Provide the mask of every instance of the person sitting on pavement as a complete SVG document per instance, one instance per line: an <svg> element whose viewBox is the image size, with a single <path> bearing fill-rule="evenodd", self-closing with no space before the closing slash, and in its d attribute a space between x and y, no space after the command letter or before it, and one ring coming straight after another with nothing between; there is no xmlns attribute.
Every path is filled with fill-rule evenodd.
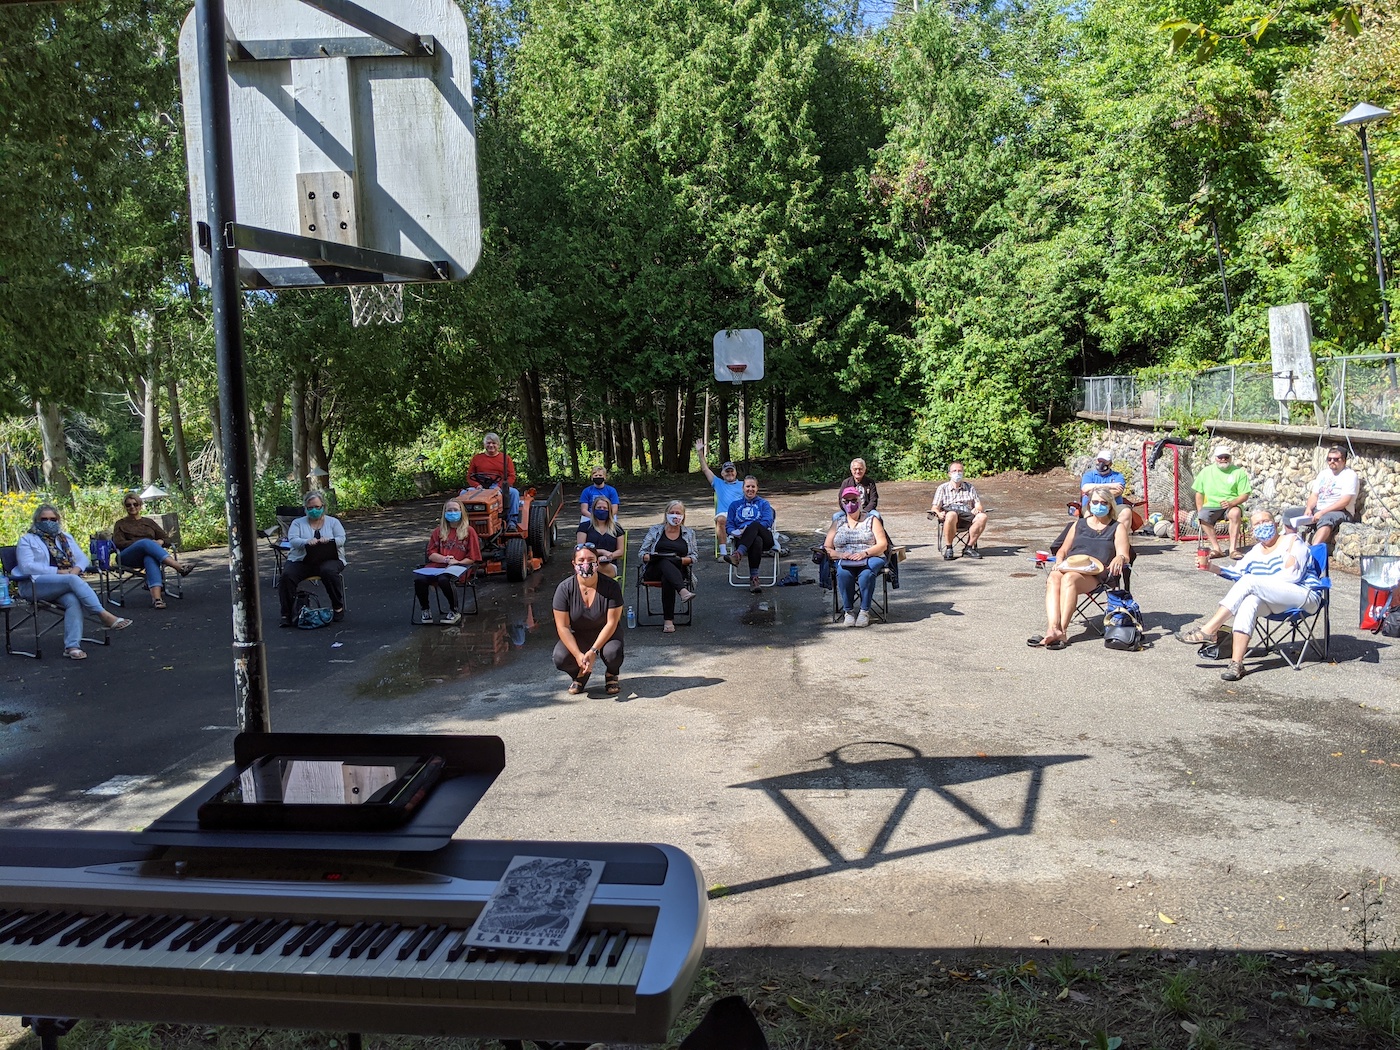
<svg viewBox="0 0 1400 1050"><path fill-rule="evenodd" d="M1120 472L1113 469L1113 459L1111 449L1102 449L1097 453L1094 465L1084 473L1081 479L1081 515L1087 507L1089 492L1093 487L1107 487L1114 496L1116 519L1132 528L1133 507L1123 498L1126 487L1126 477Z"/></svg>
<svg viewBox="0 0 1400 1050"><path fill-rule="evenodd" d="M440 571L428 574L416 571L414 575L414 590L420 609L418 623L431 625L435 621L429 605L430 587L437 587L450 611L441 622L449 626L459 624L462 619L455 588L455 581L482 561L480 539L466 518L460 501L454 497L443 504L441 520L430 535L424 569L435 570L453 570L461 568L464 572Z"/></svg>
<svg viewBox="0 0 1400 1050"><path fill-rule="evenodd" d="M521 510L521 497L516 485L516 470L512 459L501 447L501 438L494 432L485 434L483 441L484 452L474 454L468 464L467 487L499 488L507 495L506 519L507 528L519 529Z"/></svg>
<svg viewBox="0 0 1400 1050"><path fill-rule="evenodd" d="M64 657L75 660L85 659L87 655L82 648L84 613L94 616L109 630L122 630L132 625L131 619L118 617L106 610L89 584L81 578L91 564L73 537L63 529L60 512L52 505L44 503L33 512L31 528L17 540L16 567L12 574L22 599L52 602L64 609Z"/></svg>
<svg viewBox="0 0 1400 1050"><path fill-rule="evenodd" d="M596 551L600 572L608 577L617 578L618 568L625 554L625 532L617 523L614 507L606 496L597 496L592 503L590 517L580 522L576 542L580 544L592 544Z"/></svg>
<svg viewBox="0 0 1400 1050"><path fill-rule="evenodd" d="M726 529L732 548L727 558L737 568L746 557L749 564L749 582L751 593L761 593L760 570L764 554L776 546L772 530L775 520L775 513L770 503L758 495L758 481L753 475L744 478L742 498L731 503L726 513Z"/></svg>
<svg viewBox="0 0 1400 1050"><path fill-rule="evenodd" d="M331 604L334 623L343 621L345 612L343 574L346 562L345 546L346 534L342 523L336 518L325 513L324 494L314 488L303 496L304 515L294 520L288 529L287 536L289 550L282 572L279 588L281 627L294 627L296 594L300 583L314 575L320 578Z"/></svg>
<svg viewBox="0 0 1400 1050"><path fill-rule="evenodd" d="M726 530L728 506L743 497L743 483L738 479L736 465L727 461L723 463L718 477L709 467L706 456L706 447L703 441L697 441L695 448L702 470L715 495L715 531L718 543L718 555L725 558L728 554L727 534Z"/></svg>
<svg viewBox="0 0 1400 1050"><path fill-rule="evenodd" d="M886 554L889 544L883 521L878 515L862 509L862 490L852 484L841 491L842 514L829 528L824 544L827 555L834 562L836 575L835 581L844 616L843 626L866 627L869 623L869 609L873 598L875 583L886 564ZM854 591L858 585L860 592L859 612L853 611Z"/></svg>
<svg viewBox="0 0 1400 1050"><path fill-rule="evenodd" d="M1068 642L1067 633L1081 596L1089 594L1113 577L1121 577L1132 558L1129 528L1116 517L1110 487L1096 487L1090 490L1087 514L1070 521L1055 542L1055 566L1048 572L1045 597L1046 629L1044 635L1028 638L1027 644L1053 650L1064 649Z"/></svg>
<svg viewBox="0 0 1400 1050"><path fill-rule="evenodd" d="M1246 470L1235 463L1228 447L1221 445L1214 448L1212 454L1213 462L1198 473L1193 483L1200 533L1214 558L1224 557L1214 526L1224 517L1228 522L1229 556L1234 559L1243 558L1240 547L1243 518L1242 506L1253 493Z"/></svg>
<svg viewBox="0 0 1400 1050"><path fill-rule="evenodd" d="M859 490L861 499L861 513L866 514L877 511L879 496L876 484L868 475L866 462L859 457L850 462L850 474L842 483L838 492L838 505L844 512L844 493L847 488L853 487ZM839 511L835 518L842 516Z"/></svg>
<svg viewBox="0 0 1400 1050"><path fill-rule="evenodd" d="M949 466L949 480L938 487L932 501L930 512L940 523L944 545L943 560L953 560L955 556L953 543L959 528L966 528L969 533L964 555L973 559L982 559L977 544L987 522L987 515L974 486L964 479L964 468L962 462L954 461Z"/></svg>
<svg viewBox="0 0 1400 1050"><path fill-rule="evenodd" d="M672 500L666 505L663 522L650 526L641 543L640 554L644 567L642 577L643 581L660 581L663 618L662 632L669 634L675 632L674 617L677 596L684 602L692 601L695 593L687 587L688 569L695 564L698 554L694 530L684 525L685 507L681 500Z"/></svg>
<svg viewBox="0 0 1400 1050"><path fill-rule="evenodd" d="M580 544L575 551L572 564L573 572L556 588L552 605L559 640L552 651L555 667L568 674L571 680L567 693L574 695L584 692L589 678L600 656L605 666L605 689L608 696L620 693L619 675L624 658L623 638L620 629L624 600L621 586L617 581L599 573L597 553L589 544Z"/></svg>
<svg viewBox="0 0 1400 1050"><path fill-rule="evenodd" d="M1295 531L1312 529L1311 542L1329 544L1334 532L1342 523L1353 523L1359 482L1356 472L1347 466L1347 452L1335 444L1326 451L1326 465L1312 484L1305 506L1286 508L1281 515L1286 528Z"/></svg>
<svg viewBox="0 0 1400 1050"><path fill-rule="evenodd" d="M1177 632L1177 638L1184 643L1199 645L1213 643L1225 621L1233 618L1231 659L1221 677L1224 681L1239 681L1245 674L1244 658L1258 616L1299 608L1313 613L1322 599L1314 587L1317 580L1308 546L1296 535L1282 532L1270 511L1259 509L1250 516L1251 532L1256 543L1237 564L1223 567L1207 562L1207 570L1234 582L1212 616L1202 624L1185 627Z"/></svg>
<svg viewBox="0 0 1400 1050"><path fill-rule="evenodd" d="M118 558L121 565L128 568L144 568L146 582L153 609L165 609L163 566L167 566L182 576L188 575L192 568L181 564L173 553L168 550L169 539L159 524L143 515L143 502L140 496L130 492L122 499L127 515L116 521L112 531L112 540L119 553Z"/></svg>
<svg viewBox="0 0 1400 1050"><path fill-rule="evenodd" d="M580 505L580 527L589 520L593 503L599 496L606 497L612 506L615 518L620 508L620 497L618 491L608 483L606 468L596 465L590 472L590 484L582 490L579 501Z"/></svg>

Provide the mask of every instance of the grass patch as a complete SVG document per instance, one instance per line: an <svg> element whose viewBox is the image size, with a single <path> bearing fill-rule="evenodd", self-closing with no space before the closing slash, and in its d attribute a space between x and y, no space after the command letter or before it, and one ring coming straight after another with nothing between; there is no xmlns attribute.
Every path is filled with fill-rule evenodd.
<svg viewBox="0 0 1400 1050"><path fill-rule="evenodd" d="M821 1048L890 1050L956 1047L966 1050L1021 1050L1027 1046L1122 1050L1147 1047L1183 1050L1264 1050L1400 1048L1400 955L1365 956L1127 952L1026 955L995 953L935 958L929 953L891 954L881 963L856 952L788 953L782 962L735 950L712 953L666 1046L674 1048L716 999L738 993L750 1003L774 1050ZM333 1050L346 1046L343 1033L311 1033L194 1026L83 1023L63 1041L64 1050ZM467 1039L365 1036L366 1050L497 1050L500 1043ZM29 1035L8 1041L1 1050L35 1050L38 1041Z"/></svg>

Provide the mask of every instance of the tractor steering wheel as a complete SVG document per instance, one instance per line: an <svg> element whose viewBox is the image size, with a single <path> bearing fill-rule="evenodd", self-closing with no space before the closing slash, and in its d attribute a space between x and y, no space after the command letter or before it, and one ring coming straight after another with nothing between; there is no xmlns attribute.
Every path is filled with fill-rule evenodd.
<svg viewBox="0 0 1400 1050"><path fill-rule="evenodd" d="M500 479L494 475L479 473L473 473L469 475L471 479L477 482L479 487L484 488L489 488L494 487L500 484Z"/></svg>

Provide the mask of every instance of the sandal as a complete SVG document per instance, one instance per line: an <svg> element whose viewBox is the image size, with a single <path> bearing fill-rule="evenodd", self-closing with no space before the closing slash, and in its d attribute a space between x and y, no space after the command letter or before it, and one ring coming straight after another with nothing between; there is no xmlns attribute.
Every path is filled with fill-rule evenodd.
<svg viewBox="0 0 1400 1050"><path fill-rule="evenodd" d="M1222 680L1229 682L1238 681L1244 677L1246 673L1245 667L1242 661L1232 661L1228 662L1227 669L1220 676Z"/></svg>
<svg viewBox="0 0 1400 1050"><path fill-rule="evenodd" d="M162 610L166 609L166 604L163 599L152 599L152 608L158 610Z"/></svg>
<svg viewBox="0 0 1400 1050"><path fill-rule="evenodd" d="M1058 651L1066 648L1068 643L1066 639L1058 639L1045 643L1042 647L1048 650Z"/></svg>
<svg viewBox="0 0 1400 1050"><path fill-rule="evenodd" d="M590 675L585 674L572 680L567 690L569 695L576 695L585 692Z"/></svg>
<svg viewBox="0 0 1400 1050"><path fill-rule="evenodd" d="M87 654L82 649L74 647L75 648L68 648L64 650L64 657L73 660L83 660L87 658Z"/></svg>
<svg viewBox="0 0 1400 1050"><path fill-rule="evenodd" d="M618 695L620 691L619 675L608 672L605 677L605 691L607 695Z"/></svg>
<svg viewBox="0 0 1400 1050"><path fill-rule="evenodd" d="M675 634L675 627L673 623L665 623L662 628L662 634Z"/></svg>
<svg viewBox="0 0 1400 1050"><path fill-rule="evenodd" d="M1208 634L1197 625L1177 630L1176 635L1177 640L1186 644L1199 645L1213 643L1216 639L1215 634Z"/></svg>
<svg viewBox="0 0 1400 1050"><path fill-rule="evenodd" d="M126 618L119 618L107 627L112 631L121 631L133 625L133 620Z"/></svg>
<svg viewBox="0 0 1400 1050"><path fill-rule="evenodd" d="M1031 647L1041 647L1044 641L1044 636L1040 635L1027 637L1026 644Z"/></svg>
<svg viewBox="0 0 1400 1050"><path fill-rule="evenodd" d="M193 570L193 566L182 564L173 566L177 572L182 578L188 576Z"/></svg>

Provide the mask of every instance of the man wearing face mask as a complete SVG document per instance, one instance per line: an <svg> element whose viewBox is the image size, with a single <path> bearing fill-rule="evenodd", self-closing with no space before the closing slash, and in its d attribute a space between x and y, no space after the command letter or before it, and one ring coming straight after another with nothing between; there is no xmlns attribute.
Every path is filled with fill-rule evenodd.
<svg viewBox="0 0 1400 1050"><path fill-rule="evenodd" d="M1250 528L1257 545L1248 550L1237 564L1224 568L1212 562L1206 562L1206 570L1234 582L1214 614L1202 624L1181 629L1177 634L1178 641L1196 645L1213 643L1220 628L1232 618L1232 657L1221 679L1238 682L1246 673L1243 661L1258 616L1299 608L1315 612L1321 598L1315 589L1318 582L1308 547L1298 536L1281 532L1271 512L1259 509L1250 516Z"/></svg>
<svg viewBox="0 0 1400 1050"><path fill-rule="evenodd" d="M333 611L333 620L338 623L344 619L344 588L342 575L345 565L345 530L339 519L325 514L323 493L313 489L303 497L304 516L293 520L287 534L289 550L279 586L280 627L292 627L296 592L300 583L309 577L318 576L324 586Z"/></svg>
<svg viewBox="0 0 1400 1050"><path fill-rule="evenodd" d="M943 560L953 560L955 556L953 543L960 526L968 529L968 540L965 552L966 556L975 560L983 558L977 546L987 521L987 515L974 486L964 480L964 468L962 462L954 461L949 466L949 480L937 488L929 511L939 521L944 542Z"/></svg>
<svg viewBox="0 0 1400 1050"><path fill-rule="evenodd" d="M1120 472L1113 469L1113 459L1111 450L1103 449L1097 453L1094 465L1083 474L1081 481L1081 508L1088 509L1088 492L1094 487L1106 487L1112 493L1116 507L1115 512L1118 521L1132 527L1132 507L1125 502L1126 477Z"/></svg>
<svg viewBox="0 0 1400 1050"><path fill-rule="evenodd" d="M592 506L599 497L606 498L612 507L612 516L616 517L620 508L620 497L618 491L608 483L606 470L602 467L593 467L590 473L590 484L582 490L579 502L581 529L590 517Z"/></svg>

